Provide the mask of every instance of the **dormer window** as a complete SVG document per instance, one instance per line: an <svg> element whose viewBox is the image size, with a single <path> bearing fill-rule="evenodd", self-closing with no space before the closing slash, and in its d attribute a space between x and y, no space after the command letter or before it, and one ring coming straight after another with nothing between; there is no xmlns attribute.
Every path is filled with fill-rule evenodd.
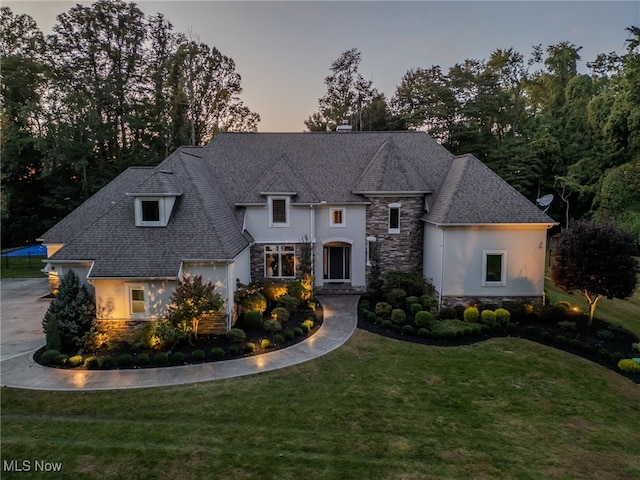
<svg viewBox="0 0 640 480"><path fill-rule="evenodd" d="M169 220L176 198L167 196L168 197L136 197L134 201L135 209L135 225L141 227L164 227L168 225Z"/></svg>
<svg viewBox="0 0 640 480"><path fill-rule="evenodd" d="M141 200L141 204L142 222L160 222L160 202L157 200Z"/></svg>

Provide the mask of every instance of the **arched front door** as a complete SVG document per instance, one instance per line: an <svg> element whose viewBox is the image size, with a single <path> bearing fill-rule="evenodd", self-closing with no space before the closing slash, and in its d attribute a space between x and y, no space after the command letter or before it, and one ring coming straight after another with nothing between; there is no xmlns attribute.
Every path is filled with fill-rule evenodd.
<svg viewBox="0 0 640 480"><path fill-rule="evenodd" d="M323 248L323 276L325 283L342 283L350 280L351 254L350 244L334 242L325 244Z"/></svg>

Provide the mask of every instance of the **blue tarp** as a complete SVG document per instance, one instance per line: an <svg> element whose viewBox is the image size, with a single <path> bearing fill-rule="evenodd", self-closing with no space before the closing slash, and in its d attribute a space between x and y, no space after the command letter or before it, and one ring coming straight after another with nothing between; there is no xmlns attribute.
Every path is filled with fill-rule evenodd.
<svg viewBox="0 0 640 480"><path fill-rule="evenodd" d="M39 256L46 256L46 247L43 245L34 245L25 247L8 252L2 253L2 256L16 257Z"/></svg>

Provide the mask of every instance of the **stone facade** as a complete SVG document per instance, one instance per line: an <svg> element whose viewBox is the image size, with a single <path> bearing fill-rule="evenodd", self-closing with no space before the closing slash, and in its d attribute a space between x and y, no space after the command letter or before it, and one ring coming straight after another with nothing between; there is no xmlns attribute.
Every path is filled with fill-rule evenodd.
<svg viewBox="0 0 640 480"><path fill-rule="evenodd" d="M389 271L403 271L421 274L423 262L423 244L424 228L422 218L424 214L424 198L420 196L412 197L375 197L369 198L370 204L367 208L367 228L366 235L375 237L379 252L380 267L382 275ZM389 233L389 204L400 204L400 233Z"/></svg>
<svg viewBox="0 0 640 480"><path fill-rule="evenodd" d="M461 305L465 306L472 305L494 305L498 307L531 305L533 309L538 310L545 304L544 297L538 296L500 297L469 297L458 296L454 297L441 297L441 304L442 308L449 308Z"/></svg>
<svg viewBox="0 0 640 480"><path fill-rule="evenodd" d="M250 259L251 279L254 281L260 280L265 278L265 244L253 244L250 249ZM300 261L302 257L302 244L298 243L294 244L295 250L295 255L296 263L295 268L296 272L296 276L300 276Z"/></svg>

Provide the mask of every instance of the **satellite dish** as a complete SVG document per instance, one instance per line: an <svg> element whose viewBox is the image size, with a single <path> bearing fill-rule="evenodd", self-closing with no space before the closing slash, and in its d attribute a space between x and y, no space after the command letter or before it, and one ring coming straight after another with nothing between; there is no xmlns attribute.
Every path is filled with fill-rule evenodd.
<svg viewBox="0 0 640 480"><path fill-rule="evenodd" d="M554 198L554 194L547 194L537 199L536 201L539 206L543 208L543 212L546 213L548 209Z"/></svg>

